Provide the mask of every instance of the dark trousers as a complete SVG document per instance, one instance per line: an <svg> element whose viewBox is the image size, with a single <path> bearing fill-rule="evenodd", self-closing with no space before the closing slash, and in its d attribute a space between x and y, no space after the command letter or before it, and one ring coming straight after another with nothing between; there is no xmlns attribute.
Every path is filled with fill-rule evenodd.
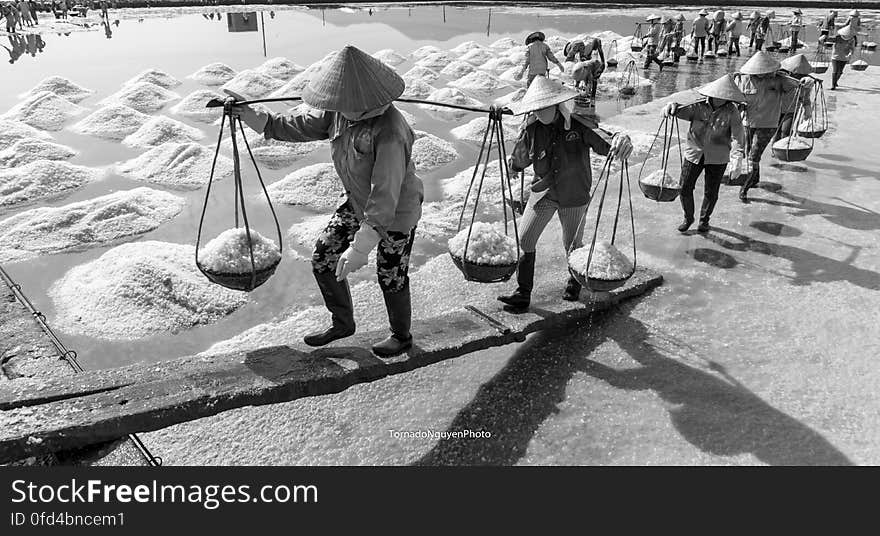
<svg viewBox="0 0 880 536"><path fill-rule="evenodd" d="M698 54L698 55L702 57L704 55L706 47L706 37L694 37L694 52Z"/></svg>
<svg viewBox="0 0 880 536"><path fill-rule="evenodd" d="M657 58L657 45L648 45L646 55L646 60L644 66L645 69L649 69L652 62L657 63L662 69L663 62Z"/></svg>
<svg viewBox="0 0 880 536"><path fill-rule="evenodd" d="M754 31L753 30L750 34L749 48L751 48L755 45L756 41L756 35Z"/></svg>
<svg viewBox="0 0 880 536"><path fill-rule="evenodd" d="M727 164L705 164L702 156L698 164L685 159L682 168L681 176L682 188L680 195L680 199L685 219L694 221L694 191L697 180L702 172L705 171L704 188L704 195L701 208L700 221L708 223L718 199L719 191L722 180Z"/></svg>
<svg viewBox="0 0 880 536"><path fill-rule="evenodd" d="M710 49L717 54L718 48L720 41L720 35L716 34L712 34L709 39L709 45Z"/></svg>
<svg viewBox="0 0 880 536"><path fill-rule="evenodd" d="M741 56L739 38L737 37L732 37L728 44L728 54L731 55L733 54L735 50L737 56Z"/></svg>
<svg viewBox="0 0 880 536"><path fill-rule="evenodd" d="M792 54L794 54L798 47L798 33L800 32L792 31L791 34L791 42L790 49Z"/></svg>
<svg viewBox="0 0 880 536"><path fill-rule="evenodd" d="M832 88L836 88L839 80L843 72L844 68L847 63L847 60L832 60Z"/></svg>

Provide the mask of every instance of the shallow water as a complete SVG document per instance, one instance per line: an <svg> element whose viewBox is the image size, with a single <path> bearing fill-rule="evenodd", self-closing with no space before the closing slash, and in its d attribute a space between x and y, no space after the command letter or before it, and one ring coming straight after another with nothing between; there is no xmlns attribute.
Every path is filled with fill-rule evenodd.
<svg viewBox="0 0 880 536"><path fill-rule="evenodd" d="M120 25L110 24L111 37L103 31L44 35L45 49L33 57L25 55L13 63L0 66L5 91L0 96L0 110L7 110L19 101L16 97L50 75L60 75L97 92L80 104L92 111L103 98L117 91L121 84L148 67L161 68L184 82L172 90L183 96L205 87L184 78L206 64L220 60L238 71L258 66L268 57L283 56L305 66L350 43L372 52L389 47L405 55L423 45L434 45L446 50L470 39L486 45L506 36L520 41L524 35L540 27L548 36L565 36L609 30L628 36L636 20L642 20L646 10L558 10L521 8L485 8L445 8L438 6L411 7L375 8L373 15L361 9L277 9L264 12L266 54L261 32L229 33L222 10L213 20L201 13L174 14L169 10L142 10L142 22L135 13L120 12ZM274 278L252 294L250 304L217 324L133 341L117 342L61 333L68 346L77 350L86 368L101 368L141 361L154 361L202 351L213 343L267 321L287 311L321 303L311 280L309 263L286 256ZM597 111L601 119L609 118L630 106L703 84L740 65L738 58L695 65L683 63L660 74L654 68L645 75L655 81L654 88L626 101L609 98L601 99ZM95 259L113 246L104 246L81 252L46 256L7 267L36 304L51 320L54 311L46 290L70 268ZM448 131L476 116L459 121L438 121L413 104L400 106L417 117L416 127L455 143L460 159L433 172L421 173L430 202L441 196L438 182L472 165L477 153L475 144L456 141ZM81 151L71 163L102 167L133 158L143 151L64 130L52 134L54 141ZM193 243L205 190L174 192L187 198L187 206L175 220L137 239ZM33 206L58 206L145 184L114 175L62 198L1 213L2 218ZM230 180L225 182L209 205L206 223L209 239L231 224ZM679 269L692 262L680 245L648 241L645 251ZM286 230L306 216L319 213L305 208L284 206L277 208L286 246L308 256L308 250L293 246L286 238ZM321 149L283 170L261 169L268 184L301 167L330 160L327 149ZM416 267L443 251L443 245L422 241L417 246L413 262ZM168 105L160 113L206 131L208 145L216 136L216 128L171 114ZM252 214L257 229L269 236L269 217L255 208ZM724 262L709 253L694 252L698 262ZM693 288L692 300L705 299L705 288ZM354 281L374 278L367 268L357 275ZM414 64L411 59L396 68L403 74ZM808 29L807 40L814 39L814 29ZM514 90L508 87L495 97Z"/></svg>

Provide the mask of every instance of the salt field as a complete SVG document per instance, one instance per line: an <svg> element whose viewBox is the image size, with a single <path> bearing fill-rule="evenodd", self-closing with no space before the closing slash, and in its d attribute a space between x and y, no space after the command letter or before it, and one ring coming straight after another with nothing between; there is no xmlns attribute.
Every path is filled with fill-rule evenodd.
<svg viewBox="0 0 880 536"><path fill-rule="evenodd" d="M880 354L880 237L880 169L872 157L880 148L863 115L880 113L878 58L866 51L867 72L846 71L840 92L828 92L829 129L806 162L782 163L767 155L753 203L740 204L734 187L723 186L710 235L679 235L680 206L645 200L634 183L667 101L695 99L691 90L739 67L750 54L666 68L642 69L644 57L628 50L634 25L655 9L495 7L387 6L322 9L286 6L246 7L258 12L266 33L228 31L226 13L245 7L111 10L112 39L102 31L46 32L44 51L0 65L5 87L0 103L0 260L88 370L289 343L325 323L327 316L309 264L312 246L343 193L325 142L290 144L270 141L244 127L280 224L284 246L280 266L268 283L249 293L230 291L209 282L194 266L194 243L218 136L220 111L203 105L229 88L250 98L298 96L316 70L344 45L354 44L395 68L407 81L407 97L484 108L521 99L525 80L516 80L525 35L540 28L560 60L562 47L575 36L598 35L606 46L616 39L621 64L600 77L596 114L602 126L631 134L635 150L630 160L638 263L664 275L664 287L578 331L535 335L522 344L480 352L334 394L257 408L246 408L144 435L170 464L409 464L413 463L628 464L880 463L880 420L865 410L879 377L870 357ZM411 103L398 104L416 134L412 157L426 192L411 263L413 315L427 319L513 290L514 282L491 285L466 283L448 256L487 122L484 114ZM222 136L201 246L233 226L232 147L227 130ZM368 266L349 277L359 330L385 328L373 254ZM561 294L568 273L556 218L538 245L539 287ZM388 437L387 429L496 428L501 438L473 448L455 441L405 441ZM274 222L243 146L242 170L251 226L263 236L276 241ZM497 222L502 217L499 166L493 151L482 191L479 219ZM618 98L623 66L637 56L636 95ZM597 242L597 250L627 271L629 250ZM648 184L679 183L677 161L666 176L656 171ZM504 135L510 146L518 133L519 118L504 117ZM817 30L811 21L801 37L813 51ZM265 104L276 113L301 106L291 102ZM646 453L638 435L663 438ZM515 245L488 233L485 241L503 242L514 261ZM233 256L216 243L206 250L214 257ZM818 21L826 12L807 9L803 18ZM692 21L699 7L677 8ZM758 427L777 430L766 441Z"/></svg>

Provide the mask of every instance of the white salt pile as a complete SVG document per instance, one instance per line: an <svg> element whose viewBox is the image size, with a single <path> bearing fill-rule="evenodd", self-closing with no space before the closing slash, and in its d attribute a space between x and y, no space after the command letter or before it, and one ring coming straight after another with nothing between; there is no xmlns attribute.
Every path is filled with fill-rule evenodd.
<svg viewBox="0 0 880 536"><path fill-rule="evenodd" d="M0 118L0 146L8 146L17 141L23 139L31 138L44 139L51 139L51 135L44 131L35 128L19 121Z"/></svg>
<svg viewBox="0 0 880 536"><path fill-rule="evenodd" d="M517 79L517 75L523 72L521 63L517 64L514 61L515 66L511 67L500 74L498 78L506 82L519 82L525 80L525 74L519 79Z"/></svg>
<svg viewBox="0 0 880 536"><path fill-rule="evenodd" d="M475 41L471 40L472 41L466 41L449 50L458 55L462 55L474 50L484 49L484 46Z"/></svg>
<svg viewBox="0 0 880 536"><path fill-rule="evenodd" d="M103 171L82 166L73 165L62 161L39 160L25 165L0 171L0 207L6 207L47 198L67 192L99 179L103 175Z"/></svg>
<svg viewBox="0 0 880 536"><path fill-rule="evenodd" d="M553 49L562 48L569 42L569 38L561 36L551 36L546 38L545 43Z"/></svg>
<svg viewBox="0 0 880 536"><path fill-rule="evenodd" d="M406 84L405 90L402 96L409 98L416 98L423 99L438 89L421 79L408 79L404 76L404 80Z"/></svg>
<svg viewBox="0 0 880 536"><path fill-rule="evenodd" d="M116 169L118 173L132 179L179 188L193 189L206 186L209 179L215 148L209 148L194 142L184 143L169 142L160 145L126 162L119 164ZM233 172L232 158L219 154L214 174L214 180L221 180L231 176Z"/></svg>
<svg viewBox="0 0 880 536"><path fill-rule="evenodd" d="M245 228L233 228L225 231L209 242L199 250L199 264L207 271L220 274L243 274L266 269L278 263L281 258L281 253L277 244L272 240L262 235L254 229L250 229L249 236Z"/></svg>
<svg viewBox="0 0 880 536"><path fill-rule="evenodd" d="M460 204L451 206L447 203L441 202L425 202L422 206L422 215L420 219L416 230L417 236L417 240L423 240L436 241L441 243L450 236L454 236L458 231L458 221L461 208Z"/></svg>
<svg viewBox="0 0 880 536"><path fill-rule="evenodd" d="M432 69L441 69L448 65L453 60L450 55L444 52L435 52L428 55L417 61L416 65Z"/></svg>
<svg viewBox="0 0 880 536"><path fill-rule="evenodd" d="M456 88L441 88L429 95L426 100L431 101L471 107L481 107L483 103L473 98L468 96ZM454 120L465 116L471 112L429 105L418 105L426 110L430 111L433 115L446 120Z"/></svg>
<svg viewBox="0 0 880 536"><path fill-rule="evenodd" d="M459 78L475 71L475 67L469 63L458 60L454 60L444 67L439 73L453 79Z"/></svg>
<svg viewBox="0 0 880 536"><path fill-rule="evenodd" d="M223 85L220 89L227 89L253 99L263 97L283 86L284 82L266 75L254 70L246 70L240 72L232 79Z"/></svg>
<svg viewBox="0 0 880 536"><path fill-rule="evenodd" d="M24 165L39 160L66 160L76 155L76 151L69 147L37 138L25 138L17 141L6 149L0 152L0 167L14 167Z"/></svg>
<svg viewBox="0 0 880 536"><path fill-rule="evenodd" d="M488 60L478 68L493 73L501 73L517 65L508 58L504 57L494 58Z"/></svg>
<svg viewBox="0 0 880 536"><path fill-rule="evenodd" d="M0 222L0 262L17 262L42 255L82 249L149 232L175 217L183 208L186 202L184 198L168 193L142 187L133 190L116 192L89 200L58 207L44 207L28 210Z"/></svg>
<svg viewBox="0 0 880 536"><path fill-rule="evenodd" d="M513 39L508 37L506 37L497 40L490 45L491 48L496 49L503 50L507 50L519 46L519 43Z"/></svg>
<svg viewBox="0 0 880 536"><path fill-rule="evenodd" d="M477 143L482 143L485 131L488 128L489 120L486 116L476 118L461 126L454 128L450 131L453 136L461 140ZM514 141L518 134L518 129L515 125L509 124L512 120L506 118L502 122L503 132L506 142Z"/></svg>
<svg viewBox="0 0 880 536"><path fill-rule="evenodd" d="M134 109L143 113L152 113L159 110L169 103L179 98L179 95L164 88L148 82L140 82L135 84L125 86L118 92L101 101L102 104L122 104Z"/></svg>
<svg viewBox="0 0 880 536"><path fill-rule="evenodd" d="M299 96L308 84L311 78L321 69L321 63L315 63L310 66L304 71L297 74L289 81L268 95L273 98L293 96Z"/></svg>
<svg viewBox="0 0 880 536"><path fill-rule="evenodd" d="M306 69L284 57L277 57L266 61L255 70L260 73L279 80L289 80Z"/></svg>
<svg viewBox="0 0 880 536"><path fill-rule="evenodd" d="M500 210L502 206L501 183L499 161L496 159L489 162L483 182L480 197L480 204L481 210L486 211ZM474 165L441 182L445 198L449 201L456 203L463 202L471 182L474 171ZM471 208L476 189L483 171L483 166L481 162L468 203ZM511 188L518 196L519 190L519 180L515 177L510 178L515 184L511 184ZM526 185L530 182L531 167L526 176ZM504 192L508 192L506 184Z"/></svg>
<svg viewBox="0 0 880 536"><path fill-rule="evenodd" d="M527 47L523 45L519 45L510 49L505 55L509 59L518 65L522 65L524 61L526 52L528 51Z"/></svg>
<svg viewBox="0 0 880 536"><path fill-rule="evenodd" d="M138 74L124 83L124 85L131 86L138 85L142 83L149 83L167 89L175 87L181 84L181 81L166 72L156 69L148 69Z"/></svg>
<svg viewBox="0 0 880 536"><path fill-rule="evenodd" d="M122 143L127 146L135 148L146 148L155 147L164 143L173 142L182 143L200 140L206 135L200 130L165 116L158 116L150 119L136 131L125 138Z"/></svg>
<svg viewBox="0 0 880 536"><path fill-rule="evenodd" d="M72 126L71 130L83 134L113 140L121 140L136 131L151 118L148 115L122 104L111 104L97 110Z"/></svg>
<svg viewBox="0 0 880 536"><path fill-rule="evenodd" d="M448 83L449 86L458 88L473 93L485 96L488 96L506 86L505 84L487 72L481 71L474 71L474 72Z"/></svg>
<svg viewBox="0 0 880 536"><path fill-rule="evenodd" d="M417 120L413 114L401 108L399 104L396 107L407 123L411 126L415 124Z"/></svg>
<svg viewBox="0 0 880 536"><path fill-rule="evenodd" d="M248 136L248 142L255 159L261 164L270 169L281 169L291 165L300 159L323 147L327 147L327 142L321 141L298 143L292 143L264 138L260 136ZM223 143L221 150L222 154L232 154L232 148L231 141L227 138ZM239 137L239 154L242 159L248 159L247 150Z"/></svg>
<svg viewBox="0 0 880 536"><path fill-rule="evenodd" d="M216 62L206 65L187 77L206 86L219 86L229 81L235 77L236 71L224 63Z"/></svg>
<svg viewBox="0 0 880 536"><path fill-rule="evenodd" d="M247 294L230 290L212 283L198 271L193 260L193 246L153 241L145 241L121 245L108 251L94 261L72 268L49 289L56 311L55 323L65 332L109 339L137 339L160 333L175 332L195 326L214 323L247 303Z"/></svg>
<svg viewBox="0 0 880 536"><path fill-rule="evenodd" d="M507 235L495 225L485 222L475 222L471 229L465 228L448 241L448 248L452 255L477 264L490 265L508 265L516 263L518 259L516 242L514 238ZM467 256L463 256L467 243Z"/></svg>
<svg viewBox="0 0 880 536"><path fill-rule="evenodd" d="M407 80L411 80L420 79L430 84L434 83L439 78L439 74L435 71L429 68L416 65L402 76Z"/></svg>
<svg viewBox="0 0 880 536"><path fill-rule="evenodd" d="M221 107L211 108L206 107L207 102L215 98L223 100L226 96L210 90L197 90L184 97L181 101L171 108L172 113L191 119L202 122L213 122L222 116L223 110Z"/></svg>
<svg viewBox="0 0 880 536"><path fill-rule="evenodd" d="M384 49L373 54L373 56L383 62L390 66L396 66L407 61L407 58L391 49Z"/></svg>
<svg viewBox="0 0 880 536"><path fill-rule="evenodd" d="M474 65L481 65L494 58L494 54L490 51L482 48L478 48L470 51L460 57L459 60L470 63Z"/></svg>
<svg viewBox="0 0 880 536"><path fill-rule="evenodd" d="M301 168L288 175L283 179L270 185L267 189L273 202L291 205L303 205L318 208L334 208L341 203L340 195L342 191L339 179L333 164L327 163L320 163Z"/></svg>
<svg viewBox="0 0 880 536"><path fill-rule="evenodd" d="M811 144L799 136L790 136L781 139L773 144L773 148L783 150L803 150L811 148Z"/></svg>
<svg viewBox="0 0 880 536"><path fill-rule="evenodd" d="M66 78L58 76L53 76L43 80L26 93L19 95L21 99L47 91L74 103L78 103L94 93L92 90L83 87Z"/></svg>
<svg viewBox="0 0 880 536"><path fill-rule="evenodd" d="M447 141L428 133L420 131L416 133L417 138L414 143L412 149L411 158L415 166L417 171L429 171L451 162L458 158L458 153L453 145Z"/></svg>
<svg viewBox="0 0 880 536"><path fill-rule="evenodd" d="M526 90L525 88L520 88L512 92L502 96L495 100L495 104L508 107L512 104L516 102L521 100L525 94Z"/></svg>
<svg viewBox="0 0 880 536"><path fill-rule="evenodd" d="M815 133L820 132L823 130L820 124L811 120L807 119L807 120L802 121L798 127L798 133Z"/></svg>
<svg viewBox="0 0 880 536"><path fill-rule="evenodd" d="M640 179L643 184L660 187L674 189L680 189L681 185L679 180L663 170L660 169Z"/></svg>
<svg viewBox="0 0 880 536"><path fill-rule="evenodd" d="M311 216L305 218L298 223L292 225L288 231L289 240L305 248L312 248L325 229L329 220L329 216L322 214L321 215Z"/></svg>
<svg viewBox="0 0 880 536"><path fill-rule="evenodd" d="M589 274L587 274L587 267L590 249L589 245L573 250L569 257L569 264L570 268L581 275L600 280L613 281L627 278L633 273L633 265L629 258L608 241L597 241L593 252L593 256L589 263Z"/></svg>
<svg viewBox="0 0 880 536"><path fill-rule="evenodd" d="M426 45L419 48L415 50L411 53L411 57L418 59L420 59L436 53L441 53L444 51L438 47L430 45Z"/></svg>
<svg viewBox="0 0 880 536"><path fill-rule="evenodd" d="M17 120L39 129L54 131L60 130L69 119L82 113L84 109L73 103L51 92L45 91L30 96L8 111L3 117L7 119Z"/></svg>

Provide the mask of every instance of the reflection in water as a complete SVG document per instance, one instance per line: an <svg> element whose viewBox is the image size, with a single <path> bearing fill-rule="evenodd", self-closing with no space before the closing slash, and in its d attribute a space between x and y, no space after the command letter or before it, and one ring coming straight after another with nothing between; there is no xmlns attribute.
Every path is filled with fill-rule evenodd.
<svg viewBox="0 0 880 536"><path fill-rule="evenodd" d="M43 53L46 44L41 35L37 34L14 34L8 36L9 46L1 45L5 48L9 55L9 63L13 64L24 55L28 54L33 57L36 57L37 53Z"/></svg>

